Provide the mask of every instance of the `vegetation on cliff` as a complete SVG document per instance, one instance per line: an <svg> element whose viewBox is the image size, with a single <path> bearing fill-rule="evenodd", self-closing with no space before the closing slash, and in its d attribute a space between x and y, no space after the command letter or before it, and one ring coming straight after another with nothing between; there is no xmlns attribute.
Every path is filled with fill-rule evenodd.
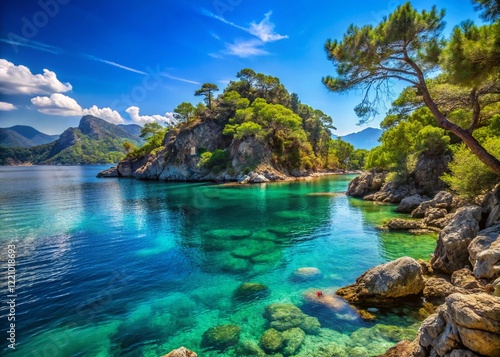
<svg viewBox="0 0 500 357"><path fill-rule="evenodd" d="M237 80L230 82L224 91L215 98L216 86L207 82L194 94L205 97L205 106L201 103L196 106L186 102L181 103L173 110L179 122L175 127L165 128L148 124L142 130L146 141L144 146L133 150L128 146L127 160L139 160L146 157L164 158L169 165L176 167L188 167L193 176L188 173L183 176L186 180L195 177L208 177L208 173L216 174L225 173L232 177L242 174L247 174L261 165L271 168L285 175L300 175L324 169L358 169L363 167L366 150L355 150L353 146L341 140L332 138L333 122L332 118L321 111L301 103L297 94L288 92L278 78L256 72L247 68L237 73ZM161 176L156 171L151 177ZM209 146L204 142L210 139ZM185 153L193 148L194 152ZM168 164L163 163L162 170Z"/></svg>
<svg viewBox="0 0 500 357"><path fill-rule="evenodd" d="M434 7L429 11L417 12L409 2L400 6L389 16L376 26L357 27L351 24L342 41L327 41L325 47L328 58L336 65L337 75L323 78L323 82L333 92L344 92L356 89L363 91L364 95L356 110L361 122L367 122L376 112L376 105L381 96L388 92L390 83L396 80L409 84L394 102L381 126L384 132L381 138L381 145L371 150L366 159L366 168L380 167L394 172L393 178L405 179L415 168L419 159L424 156L453 155L453 160L443 178L452 189L467 197L482 194L491 189L500 178L500 96L498 76L500 68L498 59L500 31L500 24L488 1L478 1L478 7L484 11L484 16L496 22L479 26L468 20L455 27L448 41L442 38L444 10L439 11Z"/></svg>

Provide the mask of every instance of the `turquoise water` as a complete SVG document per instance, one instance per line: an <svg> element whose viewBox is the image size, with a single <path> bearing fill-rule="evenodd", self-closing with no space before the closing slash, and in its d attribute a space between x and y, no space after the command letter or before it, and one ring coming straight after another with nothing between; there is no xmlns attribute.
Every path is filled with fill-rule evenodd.
<svg viewBox="0 0 500 357"><path fill-rule="evenodd" d="M307 181L246 186L197 183L166 183L94 178L103 167L0 167L0 210L2 273L6 271L6 245L15 244L17 253L16 318L16 351L7 350L7 341L0 348L10 356L160 356L179 346L185 346L197 352L199 356L244 356L242 349L209 350L200 346L203 333L212 326L234 324L241 328L240 343L257 345L269 322L263 316L265 307L273 303L294 304L321 323L319 334L307 335L293 356L372 356L383 352L400 339L414 334L419 323L418 307L374 312L378 320L366 323L352 314L342 314L307 303L302 296L307 289L316 289L330 295L337 288L351 283L368 268L404 255L427 259L435 247L436 237L432 235L417 236L383 231L376 228L395 214L393 206L376 204L346 197L344 192L353 176L333 176ZM234 292L244 282L264 283L268 288L267 293L255 299L237 299ZM300 267L317 267L322 273L314 279L296 279L293 272ZM7 326L7 306L3 303L0 310L2 327ZM2 279L0 288L5 301L6 279Z"/></svg>

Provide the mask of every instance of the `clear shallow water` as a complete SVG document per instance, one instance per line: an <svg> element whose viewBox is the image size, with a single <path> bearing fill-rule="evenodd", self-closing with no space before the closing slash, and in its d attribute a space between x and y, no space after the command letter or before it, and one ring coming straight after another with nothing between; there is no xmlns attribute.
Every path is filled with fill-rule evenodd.
<svg viewBox="0 0 500 357"><path fill-rule="evenodd" d="M198 352L200 356L235 356L234 347L223 352L205 351L200 347L201 337L209 327L232 322L241 327L240 341L258 341L267 327L263 312L270 303L292 303L321 322L322 327L320 335L306 337L296 356L319 355L318 348L331 351L338 347L339 355L371 356L381 353L397 342L398 338L416 332L419 318L415 308L377 312L377 322L367 322L308 305L301 294L310 287L328 292L351 283L368 268L404 255L427 259L435 246L436 236L414 236L377 230L376 226L395 216L394 206L380 205L346 197L343 193L353 176L334 176L308 181L248 186L231 186L185 183L164 183L94 178L103 167L0 167L1 272L6 272L6 244L15 244L17 248L16 352L8 351L9 356L160 356L179 346L185 346ZM245 302L234 298L234 292L243 282L257 282L268 286L269 294L261 299ZM293 272L300 267L317 267L323 272L319 279L304 281L293 279ZM398 326L405 333L380 334L381 325ZM7 326L6 307L4 303L0 310L2 326ZM2 279L0 287L4 298L6 279ZM332 352L325 352L323 356L333 356Z"/></svg>

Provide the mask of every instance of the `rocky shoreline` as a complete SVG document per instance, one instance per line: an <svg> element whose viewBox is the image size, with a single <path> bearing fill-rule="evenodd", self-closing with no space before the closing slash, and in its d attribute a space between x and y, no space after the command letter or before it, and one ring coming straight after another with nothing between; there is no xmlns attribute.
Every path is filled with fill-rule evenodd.
<svg viewBox="0 0 500 357"><path fill-rule="evenodd" d="M388 357L461 356L500 356L500 185L485 196L480 205L468 203L443 190L428 196L416 184L411 191L406 184L399 187L393 183L385 183L386 172L372 170L361 175L350 183L348 194L370 200L399 204L397 211L411 214L412 219L394 219L388 222L385 229L407 230L416 234L425 231L440 231L436 248L429 263L405 257L370 269L357 279L356 283L338 290L337 295L356 305L371 307L404 304L405 299L417 296L424 300L423 308L433 312L422 324L414 341L403 341L383 355Z"/></svg>

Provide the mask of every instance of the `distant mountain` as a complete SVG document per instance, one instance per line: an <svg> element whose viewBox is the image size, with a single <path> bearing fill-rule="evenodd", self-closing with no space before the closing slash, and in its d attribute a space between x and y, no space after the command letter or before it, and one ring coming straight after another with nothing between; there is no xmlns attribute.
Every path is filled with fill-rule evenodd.
<svg viewBox="0 0 500 357"><path fill-rule="evenodd" d="M119 124L118 126L124 130L131 135L139 139L140 137L142 127L140 125L136 124Z"/></svg>
<svg viewBox="0 0 500 357"><path fill-rule="evenodd" d="M45 144L56 141L59 135L48 135L43 133L29 126L17 125L9 128L0 128L0 146L13 147L31 147Z"/></svg>
<svg viewBox="0 0 500 357"><path fill-rule="evenodd" d="M110 123L98 118L89 115L81 118L78 128L70 128L63 132L57 140L51 143L28 148L14 148L0 147L0 165L29 163L34 164L62 164L64 165L81 164L112 163L117 162L124 157L125 151L123 145L124 142L128 141L134 144L138 144L136 137L130 134L121 127Z"/></svg>
<svg viewBox="0 0 500 357"><path fill-rule="evenodd" d="M353 145L357 149L365 149L369 150L381 144L378 141L382 133L382 129L372 128L367 128L359 132L346 135L341 137L341 139Z"/></svg>

